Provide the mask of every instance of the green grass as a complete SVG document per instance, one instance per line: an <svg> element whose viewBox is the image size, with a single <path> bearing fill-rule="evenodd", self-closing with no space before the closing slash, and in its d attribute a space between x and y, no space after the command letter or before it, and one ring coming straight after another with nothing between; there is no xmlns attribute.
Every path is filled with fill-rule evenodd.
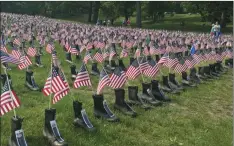
<svg viewBox="0 0 234 146"><path fill-rule="evenodd" d="M92 90L85 87L78 89L72 89L72 92L52 107L57 109L57 113L56 118L59 129L64 139L68 142L70 146L121 146L140 146L144 145L153 146L177 146L181 145L186 146L232 146L232 70L227 73L218 80L211 81L201 85L197 88L188 89L180 95L167 95L173 99L172 103L166 104L161 107L157 107L149 111L145 111L139 107L133 107L139 115L137 118L131 118L123 115L119 112L113 110L114 99L114 90L105 87L104 97L108 102L111 109L120 119L121 123L109 123L106 121L94 118L93 113L93 107ZM16 111L19 116L24 117L23 128L29 146L44 146L48 145L47 141L43 138L42 133L44 121L44 109L48 108L49 98L44 96L41 92L31 91L24 86L25 75L25 71L20 71L12 64L12 70L8 72L12 76L13 86L15 91L19 97L22 104ZM75 128L72 124L74 117L72 103L73 98L78 99L83 102L83 106L86 110L92 123L97 129L97 133L89 133L84 130L79 128ZM46 66L42 68L33 67L36 83L42 88L48 75L50 67L50 56L47 54L42 57L42 63ZM1 118L1 144L5 146L10 135L10 120L14 112L9 112ZM72 82L70 79L70 65L65 61L65 56L61 47L56 43L59 58L62 62L62 67L71 86ZM138 85L141 92L141 77L137 80L128 82L132 85ZM94 88L96 89L98 81L98 77L91 76L91 80ZM81 61L74 61L79 70ZM128 65L128 60L124 59L125 65ZM125 85L126 97L127 99L127 85ZM162 72L167 73L166 68ZM162 79L159 75L156 79ZM91 67L89 64L88 68L90 71ZM101 69L100 64L98 69ZM177 75L178 79L181 77Z"/></svg>
<svg viewBox="0 0 234 146"><path fill-rule="evenodd" d="M211 23L209 22L201 22L201 18L200 15L196 14L189 15L187 14L175 14L172 18L170 15L166 15L163 21L153 23L152 21L148 20L143 20L142 23L142 28L153 29L157 29L174 30L179 31L177 30L183 31L207 32L210 32L211 28ZM83 23L87 23L87 19L88 17L87 15L83 15L83 16L67 18L63 18L61 19L68 20L81 22ZM233 31L233 26L232 22L228 24L227 23L227 27L222 29L221 31L224 33L232 33ZM121 17L114 22L114 26L121 26L122 20L125 18ZM135 17L131 17L130 19L131 23L131 27L134 28L136 27L136 19ZM182 20L183 21L185 22L185 26L183 28L180 24ZM100 19L104 19L104 17L100 17ZM203 26L201 25L205 24L205 26Z"/></svg>

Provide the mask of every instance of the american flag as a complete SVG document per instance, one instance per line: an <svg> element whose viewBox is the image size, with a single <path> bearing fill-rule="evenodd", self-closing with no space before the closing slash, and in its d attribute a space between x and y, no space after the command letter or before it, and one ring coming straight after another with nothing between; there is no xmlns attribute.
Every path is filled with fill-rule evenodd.
<svg viewBox="0 0 234 146"><path fill-rule="evenodd" d="M86 50L89 50L93 48L93 43L91 42L87 44L89 45L86 46Z"/></svg>
<svg viewBox="0 0 234 146"><path fill-rule="evenodd" d="M79 51L75 48L77 47L73 46L70 48L70 53L73 54L78 55L79 53Z"/></svg>
<svg viewBox="0 0 234 146"><path fill-rule="evenodd" d="M166 52L160 59L158 63L158 64L162 64L167 63L167 62L169 58L169 56Z"/></svg>
<svg viewBox="0 0 234 146"><path fill-rule="evenodd" d="M59 92L64 89L66 89L66 87L64 81L62 79L59 75L55 68L53 66L52 70L52 74L51 72L48 78L47 78L46 82L42 91L43 92L45 96L49 96L50 94Z"/></svg>
<svg viewBox="0 0 234 146"><path fill-rule="evenodd" d="M120 56L120 58L124 58L128 56L128 51L126 49L122 49Z"/></svg>
<svg viewBox="0 0 234 146"><path fill-rule="evenodd" d="M128 49L132 48L132 45L134 45L130 42L126 42L126 46Z"/></svg>
<svg viewBox="0 0 234 146"><path fill-rule="evenodd" d="M222 54L217 53L215 57L216 61L222 61L223 60L222 55Z"/></svg>
<svg viewBox="0 0 234 146"><path fill-rule="evenodd" d="M55 104L56 103L69 93L70 89L69 90L69 86L64 74L61 69L62 68L58 69L58 73L63 82L65 86L65 87L66 88L62 89L54 94L53 100L53 104Z"/></svg>
<svg viewBox="0 0 234 146"><path fill-rule="evenodd" d="M111 48L110 55L109 56L109 60L113 60L111 59L116 55L117 55L115 50L113 49L115 48Z"/></svg>
<svg viewBox="0 0 234 146"><path fill-rule="evenodd" d="M127 78L124 71L119 67L116 67L113 74L111 75L110 79L111 81L109 85L111 87L114 89L123 87L123 86L125 83Z"/></svg>
<svg viewBox="0 0 234 146"><path fill-rule="evenodd" d="M145 46L144 49L143 54L146 56L150 55L150 53L147 46Z"/></svg>
<svg viewBox="0 0 234 146"><path fill-rule="evenodd" d="M2 89L0 101L0 117L7 113L8 112L20 106L20 101L15 92L9 88L8 83L7 81L6 81Z"/></svg>
<svg viewBox="0 0 234 146"><path fill-rule="evenodd" d="M105 47L105 43L103 42L98 42L97 47L98 48L103 49Z"/></svg>
<svg viewBox="0 0 234 146"><path fill-rule="evenodd" d="M65 47L68 53L69 52L71 51L71 47L68 42L66 42Z"/></svg>
<svg viewBox="0 0 234 146"><path fill-rule="evenodd" d="M105 51L103 55L103 57L105 60L108 56L109 58L109 50L105 49Z"/></svg>
<svg viewBox="0 0 234 146"><path fill-rule="evenodd" d="M135 59L132 63L128 69L126 73L126 77L127 76L129 80L133 80L139 76L141 74L139 66L138 61Z"/></svg>
<svg viewBox="0 0 234 146"><path fill-rule="evenodd" d="M92 60L92 58L89 52L90 51L86 51L86 53L83 60L85 63L86 65L88 62L88 60Z"/></svg>
<svg viewBox="0 0 234 146"><path fill-rule="evenodd" d="M201 52L196 52L193 56L193 57L197 64L199 64L202 60L203 62L203 56L199 53Z"/></svg>
<svg viewBox="0 0 234 146"><path fill-rule="evenodd" d="M147 57L140 57L138 61L139 61L139 66L142 73L144 73L142 72L150 67L146 58Z"/></svg>
<svg viewBox="0 0 234 146"><path fill-rule="evenodd" d="M185 63L189 69L194 67L195 64L196 66L196 61L194 60L192 56L188 56L186 60L185 59Z"/></svg>
<svg viewBox="0 0 234 146"><path fill-rule="evenodd" d="M97 94L100 94L102 91L104 87L109 85L110 81L109 75L106 73L104 69L103 69L100 74L100 77L97 89Z"/></svg>
<svg viewBox="0 0 234 146"><path fill-rule="evenodd" d="M18 49L14 48L13 49L11 53L15 58L19 59L21 57L21 53Z"/></svg>
<svg viewBox="0 0 234 146"><path fill-rule="evenodd" d="M229 50L228 52L227 50L227 56L226 54L227 58L232 58L233 57L233 53Z"/></svg>
<svg viewBox="0 0 234 146"><path fill-rule="evenodd" d="M150 49L150 53L151 55L155 55L157 53L156 49L157 50L154 46L151 46Z"/></svg>
<svg viewBox="0 0 234 146"><path fill-rule="evenodd" d="M179 62L174 69L175 72L180 73L186 71L187 67L188 68L183 59L182 60L181 58Z"/></svg>
<svg viewBox="0 0 234 146"><path fill-rule="evenodd" d="M144 70L143 74L151 78L152 78L158 73L159 69L159 67L153 59L152 59L148 61L149 67L148 69Z"/></svg>
<svg viewBox="0 0 234 146"><path fill-rule="evenodd" d="M91 86L91 82L90 79L89 74L86 68L86 65L83 63L78 74L77 75L77 76L74 82L74 87L77 88L81 87L82 86Z"/></svg>
<svg viewBox="0 0 234 146"><path fill-rule="evenodd" d="M46 49L46 50L50 55L52 52L53 49L54 51L54 46L50 44L47 44Z"/></svg>
<svg viewBox="0 0 234 146"><path fill-rule="evenodd" d="M18 66L19 69L21 70L27 67L32 64L32 63L28 56L21 56L20 59L20 64Z"/></svg>
<svg viewBox="0 0 234 146"><path fill-rule="evenodd" d="M13 56L6 53L1 50L0 51L1 55L0 53L1 59L1 63L9 63L7 62L15 64L19 64L20 62L18 59Z"/></svg>
<svg viewBox="0 0 234 146"><path fill-rule="evenodd" d="M172 68L173 69L179 61L178 60L175 56L175 55L173 52L169 57L167 62L163 64L165 66L169 68Z"/></svg>
<svg viewBox="0 0 234 146"><path fill-rule="evenodd" d="M1 45L1 50L6 53L8 53L7 48L5 46Z"/></svg>
<svg viewBox="0 0 234 146"><path fill-rule="evenodd" d="M98 49L98 50L94 56L93 55L93 59L94 59L100 63L103 62L104 59L102 53L100 49Z"/></svg>
<svg viewBox="0 0 234 146"><path fill-rule="evenodd" d="M13 42L15 44L19 46L21 45L21 43L19 39L15 38Z"/></svg>
<svg viewBox="0 0 234 146"><path fill-rule="evenodd" d="M134 58L136 58L140 57L141 53L141 49L139 48L138 47L135 53Z"/></svg>
<svg viewBox="0 0 234 146"><path fill-rule="evenodd" d="M30 47L29 46L27 54L32 57L34 57L35 56L37 52L36 48Z"/></svg>

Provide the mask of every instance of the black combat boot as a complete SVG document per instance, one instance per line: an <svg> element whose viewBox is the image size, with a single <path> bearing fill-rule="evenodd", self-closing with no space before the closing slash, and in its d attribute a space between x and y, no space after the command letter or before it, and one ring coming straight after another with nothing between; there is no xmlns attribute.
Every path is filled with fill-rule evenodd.
<svg viewBox="0 0 234 146"><path fill-rule="evenodd" d="M68 53L67 51L66 56L66 60L68 63L72 63L72 60L71 53Z"/></svg>
<svg viewBox="0 0 234 146"><path fill-rule="evenodd" d="M128 104L131 105L140 105L143 109L147 110L151 108L151 107L146 104L142 99L140 95L138 93L138 86L128 86L128 95L129 99Z"/></svg>
<svg viewBox="0 0 234 146"><path fill-rule="evenodd" d="M36 55L35 58L35 62L38 67L43 67L43 65L41 63L41 56L40 55Z"/></svg>
<svg viewBox="0 0 234 146"><path fill-rule="evenodd" d="M152 85L152 93L157 100L166 102L170 102L172 100L170 98L166 96L162 90L160 89L159 84L157 80L153 80L151 81Z"/></svg>
<svg viewBox="0 0 234 146"><path fill-rule="evenodd" d="M100 74L99 68L98 70L97 66L97 63L92 63L92 67L91 74L97 76Z"/></svg>
<svg viewBox="0 0 234 146"><path fill-rule="evenodd" d="M185 87L196 87L196 84L192 83L190 79L188 78L187 73L188 72L182 72L182 85Z"/></svg>
<svg viewBox="0 0 234 146"><path fill-rule="evenodd" d="M212 79L218 78L216 77L215 76L211 74L211 69L209 65L208 66L204 66L204 74L207 78Z"/></svg>
<svg viewBox="0 0 234 146"><path fill-rule="evenodd" d="M132 117L136 117L137 115L137 113L126 103L124 99L125 97L125 90L123 89L115 89L115 101L114 108L118 110L123 113L123 114L128 115Z"/></svg>
<svg viewBox="0 0 234 146"><path fill-rule="evenodd" d="M26 78L25 85L30 89L34 91L40 90L39 89L39 88L35 82L33 74L33 71L26 71Z"/></svg>
<svg viewBox="0 0 234 146"><path fill-rule="evenodd" d="M161 102L154 97L154 96L151 89L151 83L142 83L142 97L141 97L143 100L151 105L156 106L161 106L162 104L162 102Z"/></svg>
<svg viewBox="0 0 234 146"><path fill-rule="evenodd" d="M89 120L85 110L83 109L82 108L82 103L78 101L73 101L73 107L75 118L73 122L73 123L76 127L80 127L86 129L86 130L91 132L96 131L96 128L91 124L90 120Z"/></svg>
<svg viewBox="0 0 234 146"><path fill-rule="evenodd" d="M168 80L168 76L163 76L163 83L162 90L166 90L164 91L167 92L174 94L180 94L179 90L175 87L172 86L172 84L170 84Z"/></svg>
<svg viewBox="0 0 234 146"><path fill-rule="evenodd" d="M178 90L184 90L183 86L179 84L175 77L175 73L169 73L169 81L172 85L173 83L175 87L176 86Z"/></svg>
<svg viewBox="0 0 234 146"><path fill-rule="evenodd" d="M197 72L195 68L191 68L190 71L190 77L191 81L195 83L196 84L198 84L203 83L203 82L197 74Z"/></svg>
<svg viewBox="0 0 234 146"><path fill-rule="evenodd" d="M211 75L215 76L216 77L220 77L220 75L217 71L215 67L215 64L209 64Z"/></svg>
<svg viewBox="0 0 234 146"><path fill-rule="evenodd" d="M158 55L155 56L156 61L157 63L160 59L160 56Z"/></svg>
<svg viewBox="0 0 234 146"><path fill-rule="evenodd" d="M205 76L204 71L204 67L199 67L198 70L198 74L201 79L205 81L210 80Z"/></svg>
<svg viewBox="0 0 234 146"><path fill-rule="evenodd" d="M27 146L27 145L24 135L22 128L22 125L23 119L17 116L15 117L14 115L11 119L11 137L8 142L8 146Z"/></svg>
<svg viewBox="0 0 234 146"><path fill-rule="evenodd" d="M153 58L151 56L147 56L147 61L149 61Z"/></svg>
<svg viewBox="0 0 234 146"><path fill-rule="evenodd" d="M110 122L118 122L119 120L120 119L116 117L109 108L106 101L104 99L102 94L100 95L95 95L97 94L93 95L94 107L94 116L98 118L102 118L105 119Z"/></svg>
<svg viewBox="0 0 234 146"><path fill-rule="evenodd" d="M70 67L71 75L72 80L75 80L78 72L77 73L76 66L75 65L71 65Z"/></svg>
<svg viewBox="0 0 234 146"><path fill-rule="evenodd" d="M126 71L126 68L123 62L123 60L119 59L119 67L124 71Z"/></svg>
<svg viewBox="0 0 234 146"><path fill-rule="evenodd" d="M43 133L44 137L46 137L48 140L51 146L68 146L67 142L64 141L59 132L59 129L58 128L55 119L56 121L56 109L45 109L45 120Z"/></svg>

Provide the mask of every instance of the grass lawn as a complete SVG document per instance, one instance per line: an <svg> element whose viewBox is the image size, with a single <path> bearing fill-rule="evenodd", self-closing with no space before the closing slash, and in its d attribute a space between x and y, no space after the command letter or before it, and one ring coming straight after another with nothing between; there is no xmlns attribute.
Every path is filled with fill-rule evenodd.
<svg viewBox="0 0 234 146"><path fill-rule="evenodd" d="M69 146L130 146L141 146L145 145L152 146L177 146L181 145L188 146L232 146L232 70L227 73L218 80L211 81L201 85L197 88L188 89L180 95L174 95L166 94L174 100L169 104L165 104L161 107L157 107L149 111L145 111L139 107L133 107L139 115L137 118L131 118L123 115L117 111L113 110L114 99L114 91L109 88L105 88L104 97L108 102L110 107L116 115L120 118L121 123L109 123L106 121L94 118L93 113L93 106L92 91L86 87L78 89L72 89L72 92L52 107L57 109L57 114L56 118L59 129L65 140L69 142ZM25 71L19 71L16 67L12 65L12 70L8 72L12 77L14 90L19 97L22 104L16 111L19 116L24 117L23 128L29 146L48 146L47 142L43 137L42 132L44 124L44 109L48 108L49 98L44 96L41 92L31 91L24 86L25 75ZM72 103L73 98L78 99L83 102L83 106L86 110L92 123L97 129L97 133L89 133L84 130L79 128L75 128L72 124L74 117ZM42 88L47 78L50 67L50 55L46 54L42 57L42 62L45 66L42 68L33 67L36 83ZM5 146L10 135L10 119L13 115L13 111L1 117L1 144ZM61 47L57 43L56 46L59 58L62 62L62 66L71 86L73 82L71 81L69 64L65 61L65 56ZM140 77L138 80L130 81L129 84L139 86L139 90L142 91L141 86L142 81ZM99 78L91 75L91 80L94 88L96 89ZM74 61L79 70L81 61ZM128 59L124 60L126 66L129 64ZM126 94L126 98L128 97L127 92L127 85L125 85ZM88 68L90 71L91 67L89 64ZM167 69L162 72L166 73ZM100 64L98 69L101 69ZM181 77L177 75L178 79ZM159 75L157 78L160 79Z"/></svg>
<svg viewBox="0 0 234 146"><path fill-rule="evenodd" d="M148 20L143 20L142 23L142 28L152 29L156 29L175 30L187 31L204 32L210 32L211 28L211 23L209 22L201 22L201 18L200 15L196 14L190 14L192 15L186 14L175 14L172 18L170 15L166 15L163 21L157 22L154 23ZM83 15L84 16L64 18L61 19L75 21L86 23L87 23L87 19L88 17L87 15ZM232 33L233 31L233 26L232 22L228 24L227 23L227 27L222 29L221 31L224 33ZM121 17L114 22L114 26L121 26L122 20L125 18ZM130 19L132 28L136 27L136 17L131 17ZM183 21L185 22L185 26L183 28L180 24L182 20ZM100 19L104 19L104 16L103 18L101 17ZM202 25L205 24L205 26Z"/></svg>

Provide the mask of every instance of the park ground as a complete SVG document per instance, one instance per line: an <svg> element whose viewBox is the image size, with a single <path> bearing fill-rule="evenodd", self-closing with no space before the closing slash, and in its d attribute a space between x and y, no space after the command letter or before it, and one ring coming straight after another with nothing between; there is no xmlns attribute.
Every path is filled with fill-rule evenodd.
<svg viewBox="0 0 234 146"><path fill-rule="evenodd" d="M106 121L94 118L93 113L93 108L92 89L85 87L78 89L72 89L72 92L52 107L57 109L57 113L56 118L59 129L64 139L68 142L70 146L130 146L128 145L139 146L145 145L154 146L232 146L232 91L233 87L232 80L232 68L225 74L220 79L211 81L200 85L196 88L188 89L179 95L166 94L173 99L170 104L165 104L161 107L156 107L149 111L145 111L139 107L133 107L139 115L135 118L131 118L123 115L119 112L113 109L114 99L114 90L107 87L104 91L104 96L113 112L122 120L118 123L110 123ZM16 109L17 115L24 117L23 128L27 142L29 146L48 146L47 141L43 138L42 133L44 122L44 109L48 108L49 98L44 96L41 92L35 91L31 91L24 86L25 75L25 71L20 71L12 64L12 70L8 72L12 76L13 86L14 90L19 97L21 102L21 107ZM97 129L97 133L89 133L84 130L79 128L75 128L72 124L74 117L72 103L73 99L77 99L83 102L83 106L86 110L91 122ZM43 68L31 67L34 71L34 76L37 84L43 88L50 69L50 55L46 53L42 58L42 62L45 66ZM1 117L1 144L5 146L10 136L10 120L13 115L12 111ZM69 82L72 88L72 82L70 78L70 64L65 61L65 56L61 47L56 42L56 48L62 67ZM140 91L142 91L141 86L142 80L139 76L138 80L128 82L131 85L138 85ZM91 82L96 90L99 78L91 75ZM73 55L74 62L79 70L82 61L76 61ZM200 28L200 22L194 22L188 21L195 27ZM170 26L179 29L179 24L176 23ZM129 59L123 59L126 66L129 64ZM125 99L128 97L127 89L127 85L124 86L126 93ZM169 71L164 68L163 73L165 74ZM166 18L164 23L168 22L170 18ZM160 74L155 78L161 80ZM165 29L169 29L169 25L165 25ZM88 70L91 71L91 66L89 63ZM178 81L182 77L177 74ZM196 28L192 28L187 31L192 31ZM146 82L151 80L145 77ZM159 24L160 28L164 25Z"/></svg>

